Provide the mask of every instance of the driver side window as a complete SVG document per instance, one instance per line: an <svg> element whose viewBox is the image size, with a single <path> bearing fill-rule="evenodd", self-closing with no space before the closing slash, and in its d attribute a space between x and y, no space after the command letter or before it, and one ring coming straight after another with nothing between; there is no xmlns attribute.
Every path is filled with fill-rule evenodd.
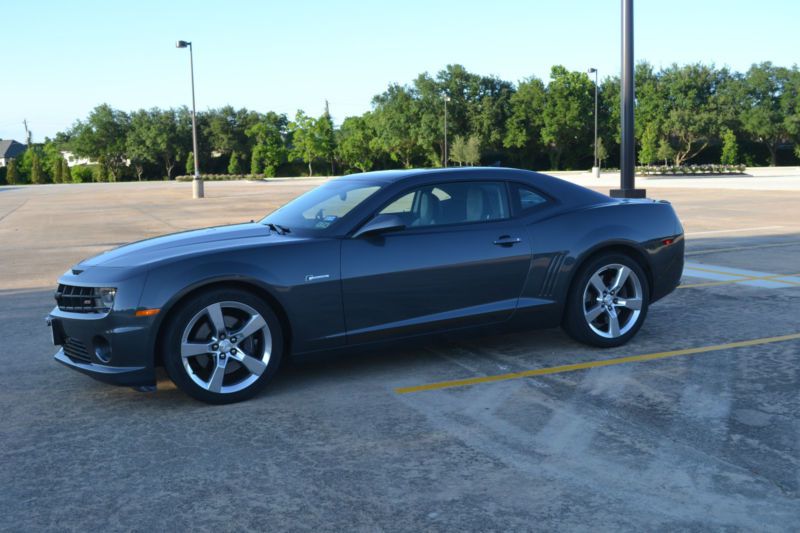
<svg viewBox="0 0 800 533"><path fill-rule="evenodd" d="M398 197L378 214L393 214L402 218L407 227L420 227L508 219L508 203L505 184L501 182L454 182L422 187Z"/></svg>

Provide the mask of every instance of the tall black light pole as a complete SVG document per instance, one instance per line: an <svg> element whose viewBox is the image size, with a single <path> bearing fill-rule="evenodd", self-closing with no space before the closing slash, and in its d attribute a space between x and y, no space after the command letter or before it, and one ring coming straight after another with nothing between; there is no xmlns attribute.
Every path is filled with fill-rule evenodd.
<svg viewBox="0 0 800 533"><path fill-rule="evenodd" d="M192 123L193 145L194 179L193 177L193 199L204 198L204 188L202 179L199 172L198 144L197 137L196 115L195 94L193 68L193 51L191 42L180 40L176 42L176 48L189 48L190 56L191 90L192 88Z"/></svg>
<svg viewBox="0 0 800 533"><path fill-rule="evenodd" d="M635 147L634 124L634 65L633 42L634 38L633 23L633 0L621 0L621 12L622 24L621 39L622 45L621 100L621 164L620 189L611 189L610 196L620 198L644 198L646 194L645 189L635 189Z"/></svg>
<svg viewBox="0 0 800 533"><path fill-rule="evenodd" d="M447 115L447 104L450 100L450 97L448 95L444 95L444 150L444 167L448 167L449 162L448 147L448 138Z"/></svg>
<svg viewBox="0 0 800 533"><path fill-rule="evenodd" d="M598 70L595 68L589 68L587 73L595 75L594 100L594 155L592 171L595 177L599 177L599 173L598 146Z"/></svg>

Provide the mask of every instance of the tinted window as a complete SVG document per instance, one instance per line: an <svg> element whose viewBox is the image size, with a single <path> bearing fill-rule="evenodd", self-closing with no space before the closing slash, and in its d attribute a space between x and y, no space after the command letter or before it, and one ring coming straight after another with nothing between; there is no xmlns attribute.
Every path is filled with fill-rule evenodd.
<svg viewBox="0 0 800 533"><path fill-rule="evenodd" d="M524 212L546 203L547 199L539 193L522 185L515 186L514 198L517 203L519 211Z"/></svg>
<svg viewBox="0 0 800 533"><path fill-rule="evenodd" d="M417 227L508 219L508 206L505 184L498 182L455 182L422 187L402 195L382 210L380 214L395 214L403 218L408 227Z"/></svg>

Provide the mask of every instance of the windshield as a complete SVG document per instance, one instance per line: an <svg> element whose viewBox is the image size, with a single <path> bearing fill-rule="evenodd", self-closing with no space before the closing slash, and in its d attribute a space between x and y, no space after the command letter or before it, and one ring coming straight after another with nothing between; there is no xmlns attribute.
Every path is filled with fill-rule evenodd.
<svg viewBox="0 0 800 533"><path fill-rule="evenodd" d="M306 230L323 230L333 225L366 199L380 189L379 185L358 180L332 180L300 196L262 219L260 223L277 225L290 231L297 229Z"/></svg>

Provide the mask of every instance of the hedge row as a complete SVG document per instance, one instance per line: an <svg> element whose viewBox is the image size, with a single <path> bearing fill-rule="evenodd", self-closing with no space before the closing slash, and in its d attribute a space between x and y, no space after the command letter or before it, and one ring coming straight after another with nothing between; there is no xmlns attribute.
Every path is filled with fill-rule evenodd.
<svg viewBox="0 0 800 533"><path fill-rule="evenodd" d="M217 181L240 180L257 180L264 179L268 176L257 174L201 174L200 177L205 181ZM181 175L176 177L176 181L192 181L194 177L193 175Z"/></svg>
<svg viewBox="0 0 800 533"><path fill-rule="evenodd" d="M705 164L701 165L684 165L678 166L672 165L650 166L636 166L636 174L645 176L652 175L699 175L722 174L743 174L746 168L744 164L729 165L721 164Z"/></svg>

